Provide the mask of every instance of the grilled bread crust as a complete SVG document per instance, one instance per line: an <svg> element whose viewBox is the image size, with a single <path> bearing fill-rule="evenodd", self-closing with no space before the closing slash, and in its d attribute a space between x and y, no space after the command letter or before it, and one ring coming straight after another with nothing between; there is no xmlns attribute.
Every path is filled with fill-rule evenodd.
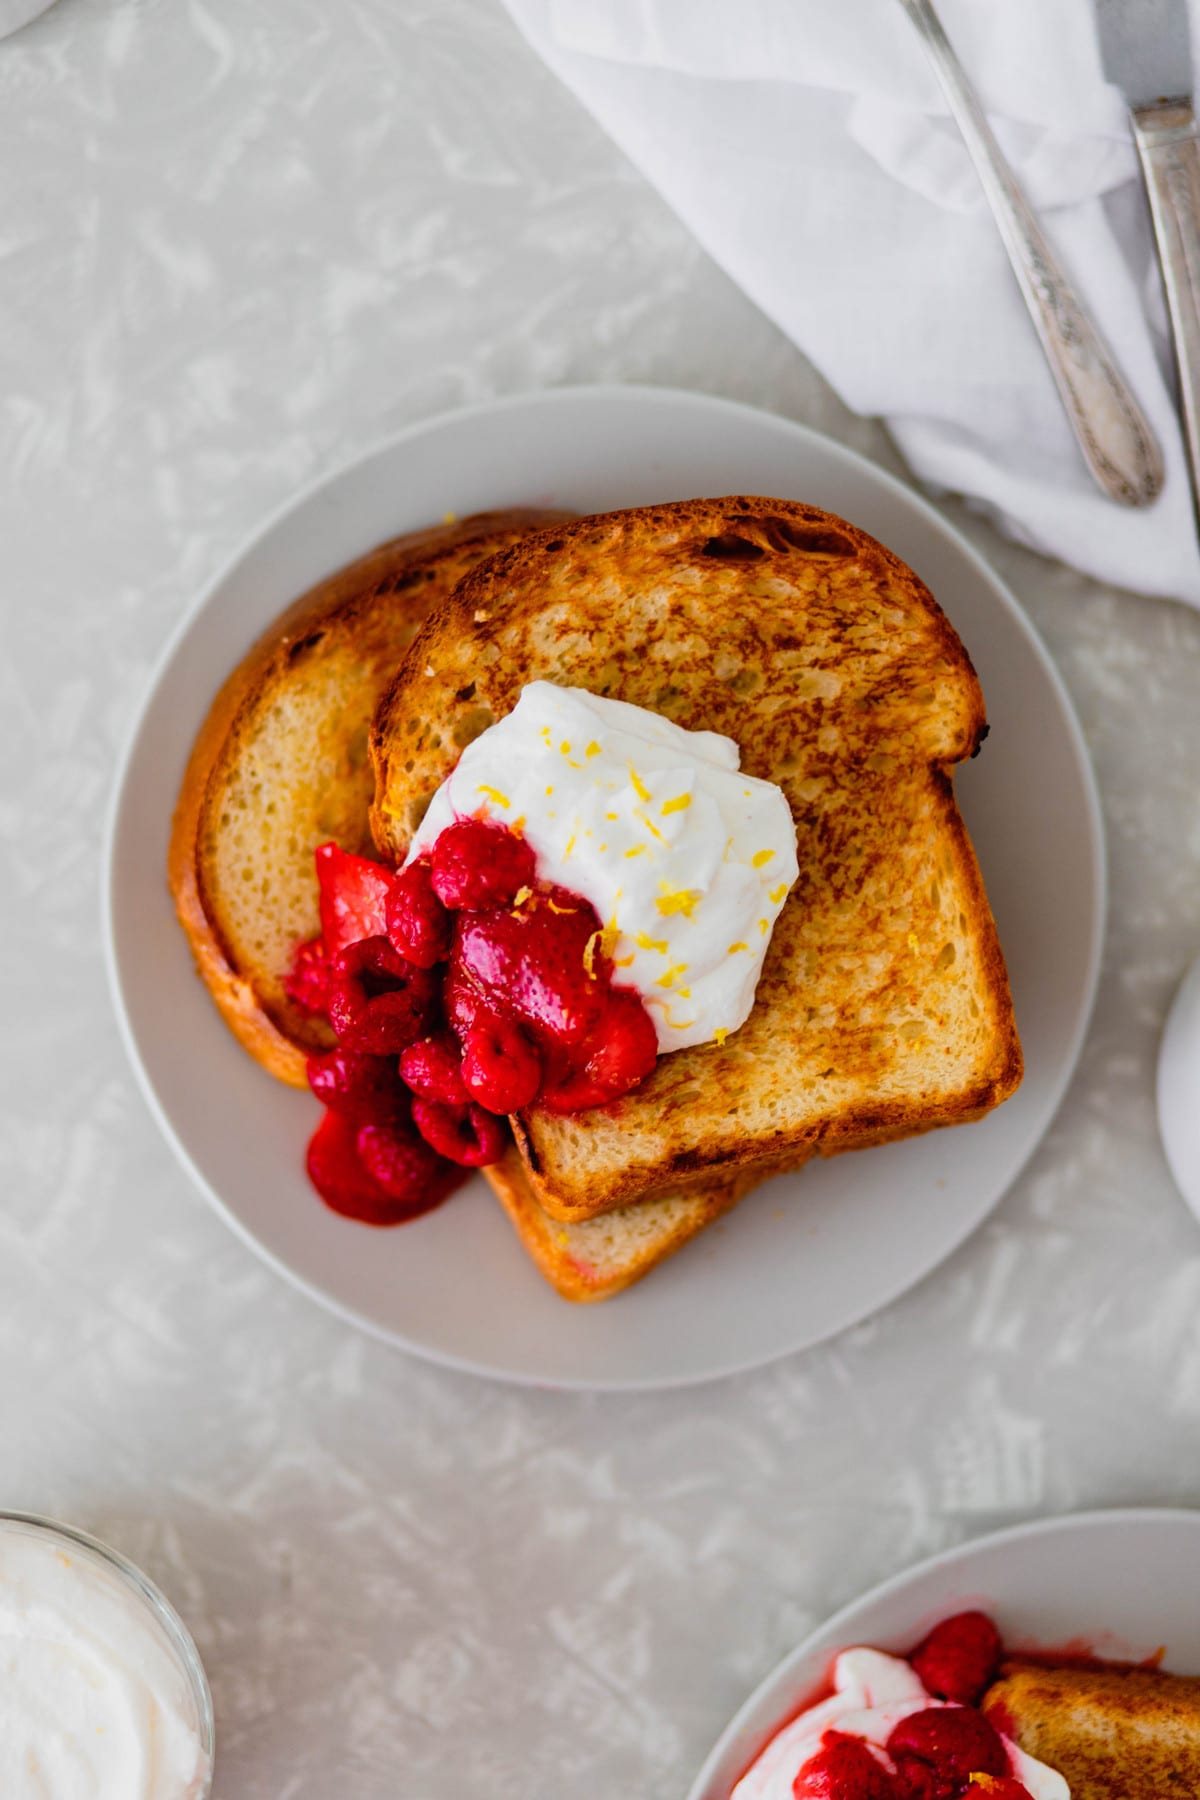
<svg viewBox="0 0 1200 1800"><path fill-rule="evenodd" d="M1115 1671L1014 1665L1007 1669L984 1697L983 1711L1025 1751L1058 1770L1068 1782L1073 1800L1164 1800L1200 1795L1200 1678L1175 1676L1152 1670Z"/></svg>
<svg viewBox="0 0 1200 1800"><path fill-rule="evenodd" d="M520 1156L514 1146L501 1162L482 1171L508 1214L522 1242L544 1276L564 1298L579 1303L607 1299L636 1282L736 1204L755 1182L743 1177L655 1194L587 1221L568 1223L552 1218L535 1199Z"/></svg>
<svg viewBox="0 0 1200 1800"><path fill-rule="evenodd" d="M328 1026L290 1001L284 988L294 944L320 931L312 849L331 838L347 851L374 855L367 818L374 784L367 756L367 732L376 703L430 610L479 560L560 514L516 510L476 516L393 539L350 564L298 599L259 639L219 691L191 752L175 812L168 854L169 884L198 968L224 1019L251 1055L280 1080L303 1088L307 1055L333 1045Z"/></svg>
<svg viewBox="0 0 1200 1800"><path fill-rule="evenodd" d="M434 610L379 706L369 740L377 780L371 827L382 853L397 860L464 745L513 708L524 684L539 677L650 707L688 728L722 731L739 742L744 770L782 786L797 825L800 876L775 927L750 1020L725 1043L666 1055L636 1092L607 1107L559 1118L534 1107L513 1122L529 1188L548 1213L565 1222L585 1220L658 1191L729 1179L980 1117L1014 1091L1023 1070L1005 967L975 858L953 796L952 766L977 750L986 732L982 693L964 647L925 586L905 564L862 531L813 506L753 496L655 506L583 519L530 535L481 566Z"/></svg>

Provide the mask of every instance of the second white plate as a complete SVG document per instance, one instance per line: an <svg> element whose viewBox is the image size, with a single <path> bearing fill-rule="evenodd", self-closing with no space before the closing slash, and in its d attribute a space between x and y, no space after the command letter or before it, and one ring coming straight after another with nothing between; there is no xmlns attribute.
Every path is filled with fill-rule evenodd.
<svg viewBox="0 0 1200 1800"><path fill-rule="evenodd" d="M957 1547L900 1574L857 1599L825 1623L768 1676L727 1727L691 1788L688 1800L728 1800L732 1787L774 1734L825 1681L833 1657L840 1649L862 1644L898 1653L908 1653L938 1620L967 1607L979 1607L994 1616L1006 1644L1014 1648L1087 1649L1100 1656L1139 1661L1162 1649L1165 1667L1178 1674L1200 1674L1200 1511L1121 1509L1035 1521Z"/></svg>
<svg viewBox="0 0 1200 1800"><path fill-rule="evenodd" d="M430 420L306 493L270 522L201 598L165 653L129 749L111 820L107 898L110 972L127 1042L151 1104L185 1166L231 1224L284 1274L335 1310L404 1347L458 1367L521 1381L577 1387L650 1387L692 1382L750 1367L825 1338L895 1298L954 1250L994 1206L1044 1134L1073 1070L1093 1000L1103 928L1103 848L1098 803L1081 735L1062 683L1015 600L963 539L921 498L849 450L791 422L724 401L673 391L629 388L552 391ZM634 1290L595 1307L570 1306L542 1283L482 1182L417 1224L382 1233L337 1218L320 1205L303 1176L303 1149L317 1106L258 1071L226 1031L195 975L167 895L164 868L170 818L188 749L218 686L260 631L296 594L382 539L454 513L523 503L588 512L733 491L806 499L846 516L895 549L927 582L962 636L982 679L992 731L981 755L960 773L959 790L1005 948L1027 1068L1019 1094L984 1122L834 1161L770 1183Z"/></svg>

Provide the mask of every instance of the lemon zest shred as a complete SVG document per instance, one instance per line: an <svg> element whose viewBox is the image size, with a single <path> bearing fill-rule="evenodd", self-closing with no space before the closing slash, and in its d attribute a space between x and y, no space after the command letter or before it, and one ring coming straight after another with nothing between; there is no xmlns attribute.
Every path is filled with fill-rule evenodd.
<svg viewBox="0 0 1200 1800"><path fill-rule="evenodd" d="M643 803L648 803L652 797L650 792L645 786L631 762L628 766L632 785L637 796Z"/></svg>
<svg viewBox="0 0 1200 1800"><path fill-rule="evenodd" d="M714 1031L713 1042L716 1047L723 1047L729 1034L728 1028L716 1028Z"/></svg>
<svg viewBox="0 0 1200 1800"><path fill-rule="evenodd" d="M664 955L668 953L669 946L666 940L652 939L646 932L638 932L634 940L641 949L652 950Z"/></svg>
<svg viewBox="0 0 1200 1800"><path fill-rule="evenodd" d="M760 932L765 936L770 928L770 922L764 918L758 921Z"/></svg>
<svg viewBox="0 0 1200 1800"><path fill-rule="evenodd" d="M614 959L613 964L614 968L626 968L631 966L635 960L635 956L631 955L621 959Z"/></svg>
<svg viewBox="0 0 1200 1800"><path fill-rule="evenodd" d="M569 740L563 739L560 744L560 752L565 756L569 755L571 748L571 744Z"/></svg>
<svg viewBox="0 0 1200 1800"><path fill-rule="evenodd" d="M585 752L585 756L589 758L601 753L601 746L593 739L586 747Z"/></svg>
<svg viewBox="0 0 1200 1800"><path fill-rule="evenodd" d="M655 902L656 908L660 915L665 916L681 914L690 919L693 915L703 896L698 890L672 888L666 881L659 881L659 895Z"/></svg>
<svg viewBox="0 0 1200 1800"><path fill-rule="evenodd" d="M655 985L667 989L674 987L676 979L679 975L686 973L688 965L684 964L670 965L664 974L656 980Z"/></svg>
<svg viewBox="0 0 1200 1800"><path fill-rule="evenodd" d="M726 954L731 955L740 952L744 952L748 951L749 947L745 942L738 941L731 944L728 948Z"/></svg>
<svg viewBox="0 0 1200 1800"><path fill-rule="evenodd" d="M624 855L626 859L632 858L640 855L645 852L646 846L644 845L638 845L626 851Z"/></svg>
<svg viewBox="0 0 1200 1800"><path fill-rule="evenodd" d="M503 809L508 809L512 803L509 798L496 788L485 784L481 784L477 787L477 791L493 801Z"/></svg>
<svg viewBox="0 0 1200 1800"><path fill-rule="evenodd" d="M669 1006L664 1006L663 1011L665 1021L669 1028L676 1030L688 1029L695 1024L695 1019L682 1021L671 1018Z"/></svg>
<svg viewBox="0 0 1200 1800"><path fill-rule="evenodd" d="M514 896L513 907L518 908L522 906L528 899L532 897L532 889L527 886L522 886Z"/></svg>
<svg viewBox="0 0 1200 1800"><path fill-rule="evenodd" d="M787 893L789 885L785 882L778 885L776 888L769 891L769 898L773 904L778 904L783 900Z"/></svg>
<svg viewBox="0 0 1200 1800"><path fill-rule="evenodd" d="M572 914L578 909L570 906L563 907L556 904L553 899L547 896L547 903L551 911L559 916Z"/></svg>
<svg viewBox="0 0 1200 1800"><path fill-rule="evenodd" d="M752 866L756 869L763 867L773 859L775 854L774 850L770 849L764 849L756 852L752 859Z"/></svg>
<svg viewBox="0 0 1200 1800"><path fill-rule="evenodd" d="M674 813L683 811L690 807L692 797L690 793L684 793L664 802L661 809L662 816L667 816Z"/></svg>

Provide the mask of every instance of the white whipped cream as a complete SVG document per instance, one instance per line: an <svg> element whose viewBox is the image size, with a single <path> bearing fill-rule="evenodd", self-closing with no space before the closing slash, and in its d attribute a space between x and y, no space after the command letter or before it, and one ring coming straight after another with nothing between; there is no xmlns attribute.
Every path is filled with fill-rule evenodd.
<svg viewBox="0 0 1200 1800"><path fill-rule="evenodd" d="M0 1520L0 1792L6 1800L191 1800L202 1791L210 1769L191 1688L180 1659L161 1624L120 1573L98 1555L35 1526Z"/></svg>
<svg viewBox="0 0 1200 1800"><path fill-rule="evenodd" d="M893 1769L884 1747L897 1723L917 1712L952 1704L931 1697L907 1661L873 1649L855 1647L842 1652L833 1664L833 1695L801 1713L775 1736L736 1786L730 1800L793 1800L793 1785L802 1767L819 1752L824 1734L831 1729L869 1744L887 1770ZM1001 1734L1013 1775L1026 1786L1033 1800L1070 1800L1070 1789L1061 1774L1022 1752L1011 1740Z"/></svg>
<svg viewBox="0 0 1200 1800"><path fill-rule="evenodd" d="M521 831L537 856L539 876L586 897L610 932L605 947L614 960L614 980L637 989L655 1024L660 1052L723 1039L746 1022L774 924L798 872L795 828L787 802L777 785L739 773L740 751L732 739L707 731L691 732L644 708L539 681L526 685L515 708L465 749L455 770L437 792L411 846L408 861L421 854L456 817L484 815Z"/></svg>

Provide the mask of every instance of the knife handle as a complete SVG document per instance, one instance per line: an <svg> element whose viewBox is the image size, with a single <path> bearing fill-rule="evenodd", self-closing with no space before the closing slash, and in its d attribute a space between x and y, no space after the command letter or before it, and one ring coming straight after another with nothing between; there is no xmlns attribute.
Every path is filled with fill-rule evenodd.
<svg viewBox="0 0 1200 1800"><path fill-rule="evenodd" d="M1148 193L1172 331L1194 508L1200 525L1200 145L1191 100L1175 99L1132 110L1132 124Z"/></svg>
<svg viewBox="0 0 1200 1800"><path fill-rule="evenodd" d="M1112 498L1128 506L1144 506L1156 498L1165 480L1161 453L1147 419L1069 281L1007 161L930 0L900 0L922 38L977 171L1077 441L1095 480Z"/></svg>

